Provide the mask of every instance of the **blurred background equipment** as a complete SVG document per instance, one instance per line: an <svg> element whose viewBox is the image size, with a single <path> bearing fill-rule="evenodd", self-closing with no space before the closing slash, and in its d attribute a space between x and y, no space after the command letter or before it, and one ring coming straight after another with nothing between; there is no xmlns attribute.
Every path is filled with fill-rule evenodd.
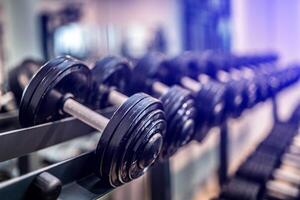
<svg viewBox="0 0 300 200"><path fill-rule="evenodd" d="M260 0L244 1L236 0L63 0L0 0L0 199L85 199L176 200L239 199L299 199L300 195L300 145L299 140L300 98L299 87L300 71L299 36L300 32L299 15L300 1Z"/></svg>

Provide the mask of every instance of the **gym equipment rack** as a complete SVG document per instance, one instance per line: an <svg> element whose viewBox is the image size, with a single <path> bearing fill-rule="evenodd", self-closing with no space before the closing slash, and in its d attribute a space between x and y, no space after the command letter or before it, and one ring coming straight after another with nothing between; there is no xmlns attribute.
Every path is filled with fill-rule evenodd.
<svg viewBox="0 0 300 200"><path fill-rule="evenodd" d="M73 158L57 163L0 183L0 193L1 199L7 199L11 200L24 199L29 188L36 177L43 172L47 172L59 179L62 183L62 190L59 197L63 199L89 199L98 198L113 190L102 184L100 179L94 176L93 169L94 156L97 155L93 152L87 152ZM14 158L18 158L42 149L83 136L94 133L96 131L87 125L74 118L70 117L65 119L27 128L8 131L0 133L0 162L9 160ZM0 116L0 124L18 124L17 113L7 113ZM104 115L109 116L109 112L103 112ZM16 145L16 141L18 141L18 145Z"/></svg>

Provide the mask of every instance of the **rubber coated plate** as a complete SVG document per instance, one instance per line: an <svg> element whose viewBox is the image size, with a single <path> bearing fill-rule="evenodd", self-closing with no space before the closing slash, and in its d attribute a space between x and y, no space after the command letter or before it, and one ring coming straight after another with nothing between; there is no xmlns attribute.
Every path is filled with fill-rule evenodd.
<svg viewBox="0 0 300 200"><path fill-rule="evenodd" d="M144 101L139 103L141 108L144 108L142 112L138 118L136 118L135 123L132 123L129 132L132 135L136 135L133 141L132 137L132 142L126 144L126 150L122 157L123 157L121 164L119 166L119 176L124 180L131 180L136 178L140 176L149 166L145 168L141 163L147 163L149 160L145 157L149 157L142 152L147 141L152 137L159 131L166 128L166 124L164 120L164 114L161 109L155 101L154 102L152 98L148 98L143 100ZM162 132L162 137L165 138L165 132ZM159 155L157 153L156 157Z"/></svg>
<svg viewBox="0 0 300 200"><path fill-rule="evenodd" d="M60 111L62 106L60 101L63 95L71 93L78 102L86 102L91 86L91 81L90 83L91 76L90 71L87 66L86 66L72 57L59 57L50 61L43 66L31 80L29 84L24 91L23 94L20 106L19 117L21 125L25 127L60 119L64 117Z"/></svg>
<svg viewBox="0 0 300 200"><path fill-rule="evenodd" d="M198 109L198 119L200 123L199 123L202 127L204 123L205 125L206 126L213 126L218 125L225 120L225 119L227 115L225 105L225 89L223 84L212 80L205 84L204 84L200 91L195 94L196 96L196 100L195 102Z"/></svg>
<svg viewBox="0 0 300 200"><path fill-rule="evenodd" d="M115 187L131 180L143 174L146 168L140 168L138 164L141 154L140 148L144 146L144 142L151 136L156 133L160 133L164 136L166 126L161 103L157 100L145 94L136 94L129 98L114 114L103 133L98 145L96 153L99 160L99 174L106 182ZM153 117L146 117L150 115L153 116L153 112L159 112Z"/></svg>
<svg viewBox="0 0 300 200"><path fill-rule="evenodd" d="M8 76L8 80L9 88L13 93L14 94L17 105L20 103L23 91L26 86L27 85L22 85L24 84L20 82L20 76L26 76L29 81L35 73L40 67L43 64L39 61L38 61L30 59L26 59L18 66L9 72Z"/></svg>
<svg viewBox="0 0 300 200"><path fill-rule="evenodd" d="M102 93L100 88L103 87L103 91L107 90L104 88L112 88L116 89L121 92L125 93L129 83L129 79L131 76L130 64L129 63L126 59L120 57L114 56L108 56L96 62L95 66L92 70L93 78L95 85L95 93L99 97L97 97L91 101L94 103L96 103L96 107L103 107L107 106L107 100L106 95Z"/></svg>
<svg viewBox="0 0 300 200"><path fill-rule="evenodd" d="M108 155L113 155L115 156L112 163L112 168L110 169L110 173L111 183L119 181L122 183L124 183L140 176L146 171L149 166L145 168L139 166L140 159L144 159L142 152L143 146L145 146L145 142L155 133L161 133L165 127L164 116L162 112L158 115L159 119L155 118L154 119L148 118L144 119L144 117L158 111L160 105L155 102L150 103L152 99L146 98L141 101L134 107L126 121L120 124L114 135L115 137L111 140L114 144L118 144L122 147L128 147L115 149L110 148L112 154L108 153ZM126 135L127 141L120 137L124 131L128 129ZM134 122L130 124L128 120Z"/></svg>
<svg viewBox="0 0 300 200"><path fill-rule="evenodd" d="M133 71L133 78L131 84L131 94L141 91L151 94L153 93L152 89L152 85L154 81L159 81L164 83L168 85L172 85L176 82L174 78L175 78L175 74L178 74L177 72L175 73L175 68L170 65L166 57L162 54L158 52L151 52L144 56L137 64L134 68Z"/></svg>
<svg viewBox="0 0 300 200"><path fill-rule="evenodd" d="M168 123L167 133L164 142L164 147L163 151L161 155L162 158L167 157L172 155L176 152L178 148L189 141L194 133L195 128L194 127L195 114L194 101L192 97L190 92L178 86L174 86L169 89L169 91L162 96L161 99L165 109L166 116ZM187 123L189 124L187 129Z"/></svg>

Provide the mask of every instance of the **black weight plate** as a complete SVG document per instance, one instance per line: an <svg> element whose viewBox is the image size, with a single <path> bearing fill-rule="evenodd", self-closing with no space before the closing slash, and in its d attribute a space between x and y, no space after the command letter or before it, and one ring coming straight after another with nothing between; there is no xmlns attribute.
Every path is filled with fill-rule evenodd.
<svg viewBox="0 0 300 200"><path fill-rule="evenodd" d="M32 78L30 82L25 88L23 92L20 104L19 110L19 116L21 125L26 127L32 125L32 122L25 122L28 120L26 119L28 116L28 119L32 119L34 114L30 108L29 109L30 102L32 98L35 93L35 91L38 87L40 83L47 75L50 70L51 72L51 68L56 66L64 61L64 58L57 58L55 59L50 61L40 68L40 69Z"/></svg>
<svg viewBox="0 0 300 200"><path fill-rule="evenodd" d="M168 124L167 133L166 139L164 141L165 143L163 151L161 155L162 157L166 156L170 156L175 153L178 148L189 141L190 141L194 133L195 128L194 127L195 114L194 101L192 97L190 92L178 86L174 86L169 89L169 91L163 95L162 94L161 100L164 106L167 120Z"/></svg>
<svg viewBox="0 0 300 200"><path fill-rule="evenodd" d="M188 76L194 79L198 79L197 78L200 73L204 73L207 69L207 63L205 63L203 58L198 58L202 55L198 55L194 52L186 51L188 52L185 52L179 56L178 56L173 60L172 64L176 65L176 69L177 71L176 73L180 74L182 76Z"/></svg>
<svg viewBox="0 0 300 200"><path fill-rule="evenodd" d="M177 104L176 106L178 99L175 91L170 89L168 92L161 96L160 100L162 101L166 115L167 123L168 126L166 134L168 134L167 135L164 141L164 144L161 156L162 158L167 157L168 157L169 153L170 155L172 154L171 152L175 153L175 146L174 146L176 141L175 138L176 138L176 134L178 134L180 130L176 130L174 126L170 127L172 121L178 110L179 108L180 110L181 105Z"/></svg>
<svg viewBox="0 0 300 200"><path fill-rule="evenodd" d="M155 135L156 127L155 129L156 126L161 124L162 123L162 119L164 115L162 111L160 110L156 110L152 111L147 111L143 117L144 118L138 117L142 119L140 119L140 123L136 123L135 126L131 126L131 133L137 136L130 141L132 142L128 142L125 149L127 150L123 155L121 163L122 166L119 167L119 176L126 182L139 176L141 172L139 165L139 160L143 159L140 148L138 148L142 146L144 140L153 136L153 132Z"/></svg>
<svg viewBox="0 0 300 200"><path fill-rule="evenodd" d="M107 150L108 155L113 156L112 160L110 164L106 164L108 170L109 168L110 179L110 183L117 187L119 185L134 179L130 177L131 172L128 168L128 164L131 168L133 164L136 174L136 178L141 175L145 171L143 169L139 169L138 165L138 161L136 160L137 156L133 145L138 145L139 147L140 143L136 144L136 143L140 137L147 137L143 131L139 130L134 130L141 122L144 117L144 113L143 111L147 105L149 98L145 98L135 105L135 110L131 110L126 117L123 122L121 122L115 131L115 135L113 137L110 141L110 143L114 143L118 148L111 148ZM153 120L152 119L148 119L146 123ZM126 157L124 154L128 154L130 152L129 156ZM126 146L129 147L131 148L127 149L126 150Z"/></svg>
<svg viewBox="0 0 300 200"><path fill-rule="evenodd" d="M278 163L279 159L278 157L268 153L259 151L260 152L256 152L250 156L246 162L241 165L236 174L239 176L258 183L263 184L267 181L269 180L272 175L274 169L278 166L279 162Z"/></svg>
<svg viewBox="0 0 300 200"><path fill-rule="evenodd" d="M193 105L192 107L193 102L185 102L187 103L183 103L188 107L183 107L179 109L171 122L171 126L179 133L175 135L174 144L173 146L176 147L173 149L177 151L181 146L182 146L186 144L191 140L194 135L195 129L195 124L193 120L189 115L190 111L187 111L187 109L193 109ZM192 111L192 113L196 113L194 112Z"/></svg>
<svg viewBox="0 0 300 200"><path fill-rule="evenodd" d="M251 108L256 104L257 100L257 87L253 81L251 80L245 80L246 84L245 82L246 87L246 91L245 91L248 97L247 108Z"/></svg>
<svg viewBox="0 0 300 200"><path fill-rule="evenodd" d="M114 163L113 167L116 175L118 174L119 180L123 183L127 182L141 175L144 171L137 165L139 164L138 157L143 155L139 151L139 147L143 146L144 140L152 136L148 131L155 131L159 130L153 127L153 123L157 122L159 123L163 122L160 120L164 119L164 115L161 109L157 107L157 104L151 100L154 100L148 97L135 106L139 107L140 111L136 110L136 112L140 112L138 116L132 115L135 118L128 129L127 134L131 134L124 143L124 148L119 148L117 155L119 161ZM123 130L123 128L119 127L119 130ZM123 126L128 126L128 124L124 124ZM152 106L151 102L152 101Z"/></svg>
<svg viewBox="0 0 300 200"><path fill-rule="evenodd" d="M144 150L146 142L150 140L151 137L154 137L158 130L162 129L162 126L166 128L166 123L163 121L164 117L163 113L160 111L154 110L150 112L148 111L147 110L148 114L147 118L143 119L143 123L142 121L140 127L135 128L133 132L143 132L143 134L141 134L147 136L145 137L139 137L137 141L132 143L133 147L132 152L128 151L124 157L127 162L124 162L124 166L128 166L125 168L129 175L129 178L132 179L139 177L144 171L148 169L150 161L152 161L153 157L151 156L149 160L149 155L145 155ZM160 155L161 154L156 154L155 159ZM124 174L125 169L124 171L123 169L120 174ZM165 134L163 134L164 139L165 138ZM162 146L163 144L164 143L159 144ZM160 147L161 151L162 147ZM147 166L146 168L143 166ZM158 152L159 153L162 151Z"/></svg>
<svg viewBox="0 0 300 200"><path fill-rule="evenodd" d="M196 110L194 106L194 102L193 99L188 99L190 100L185 101L183 108L177 113L177 120L174 120L174 123L178 125L176 126L181 129L180 133L182 133L180 135L176 135L176 146L179 147L180 147L186 144L192 140L194 136L195 132L195 122ZM175 122L177 121L178 123Z"/></svg>
<svg viewBox="0 0 300 200"><path fill-rule="evenodd" d="M13 93L14 94L17 105L19 105L22 95L23 91L26 86L27 85L22 85L24 84L20 82L20 76L26 76L29 81L34 74L40 67L42 64L42 63L36 60L30 59L26 59L19 65L10 71L8 75L8 84L9 88Z"/></svg>
<svg viewBox="0 0 300 200"><path fill-rule="evenodd" d="M96 153L99 158L99 173L102 178L108 183L112 186L117 186L131 179L123 180L120 176L121 172L124 168L124 164L122 162L123 155L132 149L126 149L131 141L138 141L134 138L144 137L145 132L140 129L136 132L134 128L138 127L143 128L140 124L141 123L145 124L148 121L144 122L142 119L146 117L150 112L150 110L148 114L148 107L152 105L157 105L153 108L151 108L151 112L154 110L162 110L162 105L158 101L151 97L147 95L143 94L136 94L129 98L117 111L113 116L110 121L103 133L98 145ZM159 131L164 135L165 129L164 120L162 117L160 127L156 127L155 130ZM133 157L137 155L130 155Z"/></svg>
<svg viewBox="0 0 300 200"><path fill-rule="evenodd" d="M141 168L138 166L139 160L137 160L141 152L138 151L140 146L145 146L144 140L152 136L148 133L154 131L155 133L160 132L163 134L165 125L163 113L161 112L159 116L161 118L155 120L150 118L142 119L147 115L151 114L153 111L157 111L161 109L161 105L157 101L153 101L153 98L149 97L144 99L134 106L134 110L130 111L127 119L122 122L116 130L114 137L110 140L110 144L113 143L116 145L109 145L112 146L118 146L118 148L112 148L108 149L108 155L115 156L112 160L111 165L105 165L110 167L110 183L116 185L121 184L134 178L136 178L141 175L146 171L149 166L145 168ZM150 127L146 126L150 121L152 125L156 122L159 122L160 126ZM120 179L124 177L124 173L130 179ZM124 147L131 143L128 150ZM125 161L121 158L125 156ZM145 127L139 125L141 124L145 125ZM127 130L125 134L123 130ZM133 141L130 139L134 139ZM137 129L135 128L140 127Z"/></svg>
<svg viewBox="0 0 300 200"><path fill-rule="evenodd" d="M61 107L58 97L52 94L59 94L60 97L68 93L73 94L77 101L82 102L86 102L91 88L90 76L91 76L89 68L72 57L61 57L52 60L44 65L32 79L24 91L20 106L20 115L19 113L20 123L24 126L29 126L59 119L65 116L63 116L60 111Z"/></svg>
<svg viewBox="0 0 300 200"><path fill-rule="evenodd" d="M118 175L123 175L127 173L130 180L134 179L142 175L147 170L149 166L153 164L152 162L148 163L147 166L140 166L139 164L141 160L139 159L149 159L148 155L144 155L143 150L147 142L155 133L159 133L160 137L164 137L164 131L165 125L163 112L160 112L157 116L160 118L144 118L144 116L150 115L154 112L156 112L162 109L161 104L156 100L149 96L148 98L141 101L134 107L135 111L132 111L132 117L129 117L129 119L132 123L125 122L121 124L116 132L115 139L110 141L120 145L119 151L112 150L115 151L115 160L110 171L111 177L112 182L117 182L121 180ZM120 141L123 144L119 144L120 136L124 130L129 130L127 131L126 142L123 137ZM162 143L159 146L159 150L157 149L155 158L151 156L151 161L155 161L158 156L159 155ZM123 146L124 148L129 142L132 142L131 148L127 149L120 148ZM124 155L123 158L125 157L125 161L126 162L122 163L122 154ZM137 140L131 141L131 137L135 137ZM136 136L131 133L136 133ZM127 180L124 178L123 182ZM142 124L144 126L139 126Z"/></svg>
<svg viewBox="0 0 300 200"><path fill-rule="evenodd" d="M258 96L257 100L258 102L265 101L269 96L269 94L267 82L265 79L267 77L265 77L261 75L256 77L255 76L254 81L257 87L257 98Z"/></svg>
<svg viewBox="0 0 300 200"><path fill-rule="evenodd" d="M151 94L153 93L152 89L152 85L154 81L161 81L165 79L169 74L168 68L166 66L166 57L162 54L158 52L150 52L140 59L137 63L133 70L133 77L131 82L130 91L131 89L131 94L142 91Z"/></svg>
<svg viewBox="0 0 300 200"><path fill-rule="evenodd" d="M227 112L230 113L230 116L235 117L235 118L240 116L243 110L245 109L246 105L245 100L243 96L243 86L241 82L232 80L232 81L229 82L225 84L226 88L226 100Z"/></svg>
<svg viewBox="0 0 300 200"><path fill-rule="evenodd" d="M135 105L146 97L145 95L137 94L128 98L116 111L113 115L110 121L111 121L106 127L102 134L102 136L99 141L96 152L98 160L99 160L99 173L101 177L105 177L105 173L103 173L105 167L103 163L105 162L104 157L106 151L109 146L108 144L113 136L112 132L113 133L114 133L118 126L120 121L124 120L124 117ZM107 177L106 180L109 180L109 177Z"/></svg>
<svg viewBox="0 0 300 200"><path fill-rule="evenodd" d="M98 108L107 106L108 102L107 101L106 95L102 93L100 88L103 87L105 92L105 88L115 89L121 92L125 93L127 88L130 80L131 75L130 64L125 58L114 56L107 56L97 62L92 70L93 78L95 85L95 89L94 94L95 92L96 97L92 99L92 103L96 105L93 105Z"/></svg>
<svg viewBox="0 0 300 200"><path fill-rule="evenodd" d="M17 67L15 68L9 72L8 77L8 84L9 90L13 93L16 100L16 104L19 105L21 97L22 97L23 89L23 88L20 84L18 79L19 75L19 74L24 73L19 67Z"/></svg>
<svg viewBox="0 0 300 200"><path fill-rule="evenodd" d="M220 125L225 119L227 115L226 111L225 102L225 88L223 84L212 80L207 83L203 85L200 91L195 94L196 96L195 95L196 100L195 101L197 108L199 124L203 127L203 124L207 124L204 126L211 126Z"/></svg>

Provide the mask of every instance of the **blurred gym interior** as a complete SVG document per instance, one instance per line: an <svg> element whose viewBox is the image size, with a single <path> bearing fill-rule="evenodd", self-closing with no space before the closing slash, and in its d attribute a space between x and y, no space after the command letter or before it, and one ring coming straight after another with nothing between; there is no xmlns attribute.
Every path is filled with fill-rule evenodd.
<svg viewBox="0 0 300 200"><path fill-rule="evenodd" d="M300 1L260 0L49 0L0 0L0 199L79 200L97 199L112 200L208 200L300 199L300 82Z"/></svg>

